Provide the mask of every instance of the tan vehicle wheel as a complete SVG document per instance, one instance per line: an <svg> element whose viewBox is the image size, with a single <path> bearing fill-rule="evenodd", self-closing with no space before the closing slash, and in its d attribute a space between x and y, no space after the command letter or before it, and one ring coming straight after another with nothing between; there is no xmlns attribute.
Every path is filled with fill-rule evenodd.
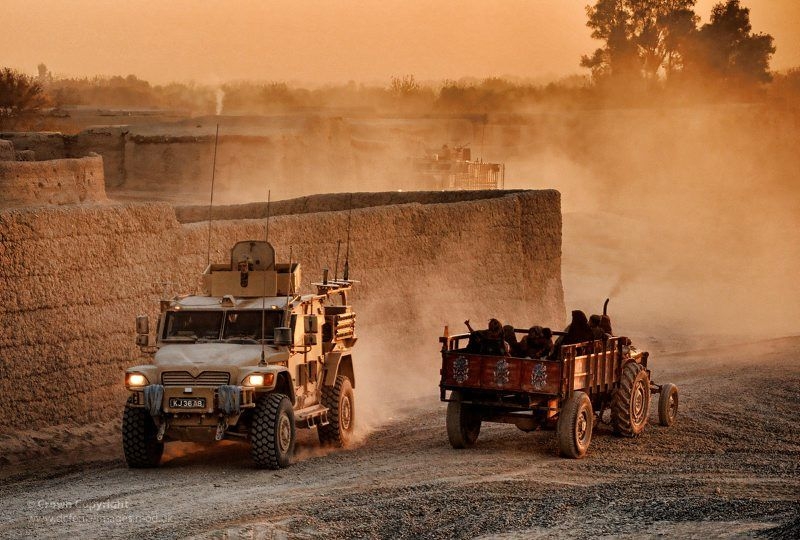
<svg viewBox="0 0 800 540"><path fill-rule="evenodd" d="M461 396L459 392L453 391L451 395L452 401L448 402L446 424L449 442L454 449L461 449L473 447L479 435L481 426L481 419L471 406L461 403Z"/></svg>
<svg viewBox="0 0 800 540"><path fill-rule="evenodd" d="M672 426L675 422L678 409L678 389L673 383L667 383L662 386L659 401L659 421L661 426Z"/></svg>
<svg viewBox="0 0 800 540"><path fill-rule="evenodd" d="M594 416L590 399L586 393L577 390L566 401L559 414L557 425L557 436L560 453L565 457L574 458L581 458L585 456L591 441Z"/></svg>
<svg viewBox="0 0 800 540"><path fill-rule="evenodd" d="M123 417L122 428L123 449L127 465L132 468L140 468L155 467L159 464L164 448L163 442L157 440L157 428L150 413L144 408L126 406ZM129 398L127 403L131 403L133 398Z"/></svg>
<svg viewBox="0 0 800 540"><path fill-rule="evenodd" d="M648 375L644 367L640 363L630 362L624 366L619 386L613 395L611 407L611 417L613 429L616 434L628 437L637 437L642 433L647 423L650 403L650 383Z"/></svg>
<svg viewBox="0 0 800 540"><path fill-rule="evenodd" d="M287 467L290 463L293 453L295 441L295 429L294 412L288 397L282 394L274 393L262 398L257 402L250 430L251 448L251 456L258 467L263 468L275 469Z"/></svg>
<svg viewBox="0 0 800 540"><path fill-rule="evenodd" d="M323 387L321 400L323 405L329 409L328 424L318 427L318 436L321 444L337 447L346 447L352 438L354 423L354 395L352 385L348 377L339 375L333 387Z"/></svg>

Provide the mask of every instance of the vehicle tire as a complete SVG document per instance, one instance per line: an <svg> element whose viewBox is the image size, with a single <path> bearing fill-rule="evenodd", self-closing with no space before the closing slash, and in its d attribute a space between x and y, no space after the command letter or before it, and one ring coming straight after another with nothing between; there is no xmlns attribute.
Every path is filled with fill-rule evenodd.
<svg viewBox="0 0 800 540"><path fill-rule="evenodd" d="M122 425L122 437L124 456L129 468L145 468L158 466L164 449L164 443L157 440L158 429L152 417L147 409L127 405L124 411ZM130 397L128 401L129 405L134 398Z"/></svg>
<svg viewBox="0 0 800 540"><path fill-rule="evenodd" d="M354 424L354 394L351 382L347 376L339 375L336 379L334 386L323 386L321 398L322 404L329 409L328 424L318 427L318 436L321 444L336 447L346 447L352 439Z"/></svg>
<svg viewBox="0 0 800 540"><path fill-rule="evenodd" d="M285 394L273 393L258 399L254 412L250 432L252 459L259 468L277 469L287 467L293 455L295 440L295 429L294 412L289 399Z"/></svg>
<svg viewBox="0 0 800 540"><path fill-rule="evenodd" d="M557 425L557 436L559 449L562 456L577 459L584 457L589 447L592 435L594 415L590 399L586 393L576 390L566 401L559 414Z"/></svg>
<svg viewBox="0 0 800 540"><path fill-rule="evenodd" d="M660 425L668 427L674 424L677 416L678 406L678 389L673 383L667 383L662 386L660 395L658 408Z"/></svg>
<svg viewBox="0 0 800 540"><path fill-rule="evenodd" d="M452 400L448 403L446 423L448 438L451 445L454 449L461 449L473 447L480 433L481 423L481 419L474 407L461 403L461 396L459 392L455 391L451 395Z"/></svg>
<svg viewBox="0 0 800 540"><path fill-rule="evenodd" d="M634 362L629 362L623 368L620 382L612 398L611 409L611 419L614 432L625 437L637 437L643 432L648 420L650 401L650 381L646 370L642 365Z"/></svg>

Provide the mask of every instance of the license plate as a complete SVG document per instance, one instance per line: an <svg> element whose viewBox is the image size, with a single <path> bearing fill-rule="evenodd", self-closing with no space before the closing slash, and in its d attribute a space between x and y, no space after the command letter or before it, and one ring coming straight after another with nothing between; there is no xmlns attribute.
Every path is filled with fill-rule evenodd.
<svg viewBox="0 0 800 540"><path fill-rule="evenodd" d="M172 408L206 408L206 398L169 398L169 406Z"/></svg>

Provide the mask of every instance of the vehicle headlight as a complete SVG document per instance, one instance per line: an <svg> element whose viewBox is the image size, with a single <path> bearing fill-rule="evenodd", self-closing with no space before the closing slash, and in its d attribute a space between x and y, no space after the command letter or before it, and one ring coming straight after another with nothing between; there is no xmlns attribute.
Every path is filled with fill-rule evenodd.
<svg viewBox="0 0 800 540"><path fill-rule="evenodd" d="M126 385L130 387L137 387L144 386L148 384L147 378L143 374L137 373L127 373L126 376Z"/></svg>
<svg viewBox="0 0 800 540"><path fill-rule="evenodd" d="M247 377L246 381L248 385L253 386L262 386L264 382L264 376L262 375L251 375Z"/></svg>
<svg viewBox="0 0 800 540"><path fill-rule="evenodd" d="M243 384L246 386L257 386L272 385L274 378L274 373L267 373L265 374L252 374L246 377Z"/></svg>

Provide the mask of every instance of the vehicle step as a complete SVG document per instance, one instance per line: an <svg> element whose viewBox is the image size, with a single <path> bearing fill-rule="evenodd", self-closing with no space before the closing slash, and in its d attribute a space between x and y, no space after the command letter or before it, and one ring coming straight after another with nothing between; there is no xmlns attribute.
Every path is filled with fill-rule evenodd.
<svg viewBox="0 0 800 540"><path fill-rule="evenodd" d="M322 425L328 425L329 421L327 417L328 408L318 404L295 411L295 424L299 427L305 427L309 428Z"/></svg>

